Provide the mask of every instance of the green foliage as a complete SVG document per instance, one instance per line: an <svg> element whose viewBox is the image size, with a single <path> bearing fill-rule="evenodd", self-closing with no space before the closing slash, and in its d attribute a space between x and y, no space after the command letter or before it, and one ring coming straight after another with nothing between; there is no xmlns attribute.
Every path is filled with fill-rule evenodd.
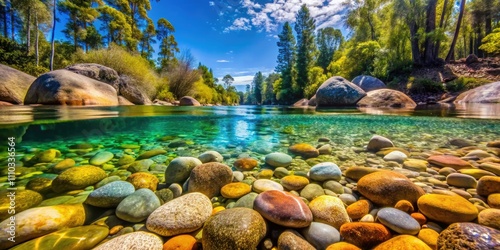
<svg viewBox="0 0 500 250"><path fill-rule="evenodd" d="M450 92L459 92L468 90L481 86L485 84L490 83L490 81L484 79L480 79L464 77L459 77L459 78L452 81L446 83L446 90Z"/></svg>
<svg viewBox="0 0 500 250"><path fill-rule="evenodd" d="M225 89L229 89L229 88L234 80L234 79L231 75L227 74L223 77L222 81L224 82L224 87Z"/></svg>
<svg viewBox="0 0 500 250"><path fill-rule="evenodd" d="M483 44L478 48L485 51L488 53L495 55L500 55L500 28L498 28L488 35L482 40Z"/></svg>
<svg viewBox="0 0 500 250"><path fill-rule="evenodd" d="M378 42L374 41L368 41L355 44L351 43L344 50L337 60L331 62L327 69L329 76L339 75L349 79L362 74L372 75L376 72L382 72L386 71L385 67L386 67L380 53L381 48Z"/></svg>
<svg viewBox="0 0 500 250"><path fill-rule="evenodd" d="M319 51L319 53L317 61L317 65L322 67L325 71L333 58L334 53L338 50L344 41L344 38L340 30L328 27L318 30L317 37L317 44Z"/></svg>
<svg viewBox="0 0 500 250"><path fill-rule="evenodd" d="M217 96L217 93L215 89L210 87L204 83L204 79L200 78L199 80L195 82L195 88L193 97L197 100L202 104L209 104L214 103L214 96Z"/></svg>
<svg viewBox="0 0 500 250"><path fill-rule="evenodd" d="M275 104L277 101L274 92L274 85L273 87L274 82L278 80L279 78L279 74L275 73L271 73L271 74L267 76L264 83L265 83L265 86L263 90L263 98L262 103L265 104Z"/></svg>
<svg viewBox="0 0 500 250"><path fill-rule="evenodd" d="M323 74L323 70L321 67L317 66L313 67L309 73L310 84L306 87L305 92L305 97L307 98L311 98L316 92L323 82L327 80L327 76Z"/></svg>
<svg viewBox="0 0 500 250"><path fill-rule="evenodd" d="M305 3L298 12L296 16L296 22L294 28L297 35L297 59L296 63L297 79L297 93L299 94L299 98L303 97L306 94L304 93L306 86L310 83L309 74L309 70L313 67L316 60L317 51L314 34L315 27L315 20L311 17L310 12Z"/></svg>
<svg viewBox="0 0 500 250"><path fill-rule="evenodd" d="M293 103L295 96L293 88L296 84L296 72L294 69L296 61L296 47L295 40L292 29L289 23L287 21L283 27L282 31L279 35L279 40L277 43L279 50L277 61L276 71L281 75L279 83L273 83L274 91L277 99L282 103Z"/></svg>
<svg viewBox="0 0 500 250"><path fill-rule="evenodd" d="M140 84L139 88L146 92L150 97L154 97L157 87L162 84L165 80L160 78L153 68L152 69L149 62L138 54L129 52L119 46L111 45L109 48L105 49L94 50L86 54L82 54L82 57L77 60L79 62L95 63L107 66L116 70L120 74L126 75L136 80L137 83Z"/></svg>
<svg viewBox="0 0 500 250"><path fill-rule="evenodd" d="M170 92L172 92L175 97L179 99L184 96L190 96L193 94L195 87L195 82L200 80L200 75L198 70L193 69L193 65L194 59L189 51L185 51L177 60L179 62L172 66L171 66L161 74L165 75L168 79L168 83Z"/></svg>
<svg viewBox="0 0 500 250"><path fill-rule="evenodd" d="M160 42L160 48L158 60L160 64L160 68L163 70L167 70L171 67L174 67L178 62L176 58L176 54L180 51L178 47L178 44L173 35L175 31L174 27L169 21L164 18L160 18L157 23L157 30L156 34L157 38Z"/></svg>
<svg viewBox="0 0 500 250"><path fill-rule="evenodd" d="M253 93L254 99L256 104L261 104L262 102L262 90L264 83L264 78L261 72L259 71L254 77L252 82L253 88Z"/></svg>
<svg viewBox="0 0 500 250"><path fill-rule="evenodd" d="M410 77L408 82L407 87L410 93L441 93L445 91L443 84L426 78L418 78Z"/></svg>
<svg viewBox="0 0 500 250"><path fill-rule="evenodd" d="M36 66L35 61L35 57L32 55L26 55L25 47L7 38L0 36L0 63L4 64L17 69L31 75L36 76L40 75L49 71L47 68L40 66Z"/></svg>
<svg viewBox="0 0 500 250"><path fill-rule="evenodd" d="M198 69L203 79L203 83L207 86L211 88L214 88L215 86L215 79L217 78L214 78L212 69L209 69L207 66L203 65L200 63L198 67Z"/></svg>

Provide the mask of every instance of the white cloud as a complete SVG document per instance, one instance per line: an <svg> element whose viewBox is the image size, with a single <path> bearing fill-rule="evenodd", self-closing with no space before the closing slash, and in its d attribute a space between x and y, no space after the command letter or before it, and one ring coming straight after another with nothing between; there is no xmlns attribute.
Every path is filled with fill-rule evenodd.
<svg viewBox="0 0 500 250"><path fill-rule="evenodd" d="M209 6L214 6L215 4L215 2L211 1L209 1Z"/></svg>
<svg viewBox="0 0 500 250"><path fill-rule="evenodd" d="M230 61L222 59L220 60L215 61L218 63L226 63L230 62Z"/></svg>
<svg viewBox="0 0 500 250"><path fill-rule="evenodd" d="M241 17L234 20L232 25L224 29L224 33L226 33L230 31L241 30L249 30L251 29L250 20L246 18L242 17Z"/></svg>
<svg viewBox="0 0 500 250"><path fill-rule="evenodd" d="M242 85L251 84L253 80L254 76L255 75L246 75L242 76L237 76L233 77L234 79L232 85Z"/></svg>
<svg viewBox="0 0 500 250"><path fill-rule="evenodd" d="M322 28L336 26L340 26L341 13L344 8L342 5L343 0L273 0L273 3L260 4L255 0L241 0L241 9L246 10L241 13L246 13L246 17L240 17L234 20L233 24L224 30L225 33L235 30L249 30L254 26L259 32L264 30L269 33L276 32L279 25L288 21L292 23L295 22L295 15L303 4L306 4L310 11L311 15L316 21L316 28Z"/></svg>

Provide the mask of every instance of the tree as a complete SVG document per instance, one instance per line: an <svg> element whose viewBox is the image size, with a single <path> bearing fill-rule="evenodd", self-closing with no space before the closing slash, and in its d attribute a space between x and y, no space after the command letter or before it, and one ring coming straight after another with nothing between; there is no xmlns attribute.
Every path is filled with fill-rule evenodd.
<svg viewBox="0 0 500 250"><path fill-rule="evenodd" d="M156 35L155 25L151 19L147 19L147 26L145 30L143 31L141 40L139 45L140 49L141 56L149 60L151 60L153 56L154 50L152 44L156 43L155 37Z"/></svg>
<svg viewBox="0 0 500 250"><path fill-rule="evenodd" d="M178 63L174 66L169 68L166 72L166 77L168 78L169 88L170 92L178 99L184 96L190 95L193 93L196 81L200 80L200 75L198 70L193 70L194 59L190 52L191 51L185 51L179 56Z"/></svg>
<svg viewBox="0 0 500 250"><path fill-rule="evenodd" d="M55 48L55 37L56 19L56 14L57 4L57 0L53 0L53 14L52 16L53 20L51 38L51 54L50 59L49 68L52 72L53 69L53 67Z"/></svg>
<svg viewBox="0 0 500 250"><path fill-rule="evenodd" d="M483 43L479 48L490 54L495 55L500 55L500 28L497 28L491 33L484 38L483 37L482 43Z"/></svg>
<svg viewBox="0 0 500 250"><path fill-rule="evenodd" d="M157 23L157 38L160 42L160 50L158 60L162 69L167 69L176 63L175 53L179 52L175 38L172 33L176 32L175 31L174 27L169 21L164 18L160 18Z"/></svg>
<svg viewBox="0 0 500 250"><path fill-rule="evenodd" d="M450 48L445 60L448 62L449 61L454 59L454 52L456 43L460 29L461 24L465 9L465 5L466 1L465 0L461 0L460 11L458 18L456 27L452 42L450 46Z"/></svg>
<svg viewBox="0 0 500 250"><path fill-rule="evenodd" d="M253 88L253 94L257 105L262 104L262 90L264 82L264 78L261 72L259 71L260 72L256 73L254 77L252 82Z"/></svg>
<svg viewBox="0 0 500 250"><path fill-rule="evenodd" d="M333 56L336 50L338 50L344 40L343 36L340 30L330 27L318 30L317 35L317 45L319 52L317 61L317 65L323 68L323 70L326 70L328 66L333 59Z"/></svg>
<svg viewBox="0 0 500 250"><path fill-rule="evenodd" d="M91 39L95 39L95 36L92 32L91 28L92 24L99 16L99 12L97 8L94 8L94 4L103 5L102 0L65 0L60 2L58 6L61 12L67 14L69 18L63 31L66 37L73 40L74 47L76 51L79 46L83 47L87 52L89 47L86 41L87 33L91 33L94 37Z"/></svg>
<svg viewBox="0 0 500 250"><path fill-rule="evenodd" d="M280 76L280 75L276 73L272 73L266 77L264 81L263 93L263 97L262 104L275 104L277 101L274 92L273 86L274 82L278 80Z"/></svg>
<svg viewBox="0 0 500 250"><path fill-rule="evenodd" d="M215 79L217 78L214 78L212 69L208 69L208 67L199 63L198 69L203 79L204 84L211 88L214 88L215 86Z"/></svg>
<svg viewBox="0 0 500 250"><path fill-rule="evenodd" d="M296 77L294 69L295 64L296 60L296 46L295 41L290 24L287 22L283 25L282 31L279 35L279 41L277 42L278 50L279 50L277 60L276 72L280 73L281 77L281 83L278 88L274 88L278 100L291 103L294 100L288 100L289 98L293 98L294 93L293 88L296 82Z"/></svg>
<svg viewBox="0 0 500 250"><path fill-rule="evenodd" d="M107 34L108 46L112 43L129 48L135 46L137 42L132 36L132 30L130 24L127 22L126 17L123 13L112 7L107 5L104 5L97 8L101 14L100 19L103 23L103 29L107 30Z"/></svg>
<svg viewBox="0 0 500 250"><path fill-rule="evenodd" d="M317 50L316 45L314 39L315 21L310 15L309 8L304 4L299 11L296 16L296 22L294 28L297 35L297 59L296 63L297 77L297 83L299 98L302 98L304 95L304 91L306 87L309 82L309 77L308 75L309 71L314 65L316 58Z"/></svg>
<svg viewBox="0 0 500 250"><path fill-rule="evenodd" d="M224 83L224 87L227 91L228 90L232 83L233 81L234 83L234 78L229 74L228 74L224 76L222 80Z"/></svg>

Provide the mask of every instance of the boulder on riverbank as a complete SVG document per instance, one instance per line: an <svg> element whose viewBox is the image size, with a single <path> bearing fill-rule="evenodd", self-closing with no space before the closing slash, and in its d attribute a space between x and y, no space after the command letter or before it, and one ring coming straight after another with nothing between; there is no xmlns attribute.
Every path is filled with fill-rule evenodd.
<svg viewBox="0 0 500 250"><path fill-rule="evenodd" d="M483 85L473 89L467 91L461 94L456 98L455 103L500 103L500 81L494 82L489 84Z"/></svg>
<svg viewBox="0 0 500 250"><path fill-rule="evenodd" d="M358 101L366 95L365 91L356 85L340 76L334 76L325 81L318 89L316 93L316 102L318 107L339 106L351 106L355 105Z"/></svg>
<svg viewBox="0 0 500 250"><path fill-rule="evenodd" d="M32 76L20 71L2 64L0 64L0 102L5 103L2 105L15 104L23 104L24 98L31 84L36 78Z"/></svg>
<svg viewBox="0 0 500 250"><path fill-rule="evenodd" d="M360 100L357 104L358 107L364 107L397 108L415 108L417 105L412 99L402 92L390 89L378 89L367 92L367 95Z"/></svg>
<svg viewBox="0 0 500 250"><path fill-rule="evenodd" d="M362 89L367 92L373 90L386 88L386 86L382 81L377 78L371 76L366 75L362 75L355 77L351 82L358 86Z"/></svg>
<svg viewBox="0 0 500 250"><path fill-rule="evenodd" d="M309 102L310 101L306 98L302 98L304 99L301 99L293 104L293 107L307 107Z"/></svg>
<svg viewBox="0 0 500 250"><path fill-rule="evenodd" d="M34 81L28 90L23 103L27 104L66 105L111 105L109 106L119 105L117 91L109 84L92 79L82 75L77 74L67 70L55 70L42 75Z"/></svg>
<svg viewBox="0 0 500 250"><path fill-rule="evenodd" d="M201 106L201 105L195 98L188 96L183 96L185 97L181 97L179 101L179 106Z"/></svg>

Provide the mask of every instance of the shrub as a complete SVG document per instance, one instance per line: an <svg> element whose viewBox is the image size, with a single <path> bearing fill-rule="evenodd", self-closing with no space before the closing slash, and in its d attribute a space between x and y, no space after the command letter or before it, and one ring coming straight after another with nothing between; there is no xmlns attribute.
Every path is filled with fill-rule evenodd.
<svg viewBox="0 0 500 250"><path fill-rule="evenodd" d="M34 76L38 76L49 71L48 69L42 66L36 66L35 62L36 60L34 55L27 55L26 51L24 46L16 42L2 36L0 36L0 63L4 64L17 69L26 73Z"/></svg>
<svg viewBox="0 0 500 250"><path fill-rule="evenodd" d="M480 86L489 83L490 81L483 79L472 78L464 77L459 77L459 78L447 83L446 84L446 90L450 92L459 92L469 90Z"/></svg>
<svg viewBox="0 0 500 250"><path fill-rule="evenodd" d="M167 71L162 73L168 78L169 89L173 94L178 99L184 96L189 96L193 95L195 88L195 82L200 79L200 71L193 69L194 59L189 52L184 52L178 60L176 64L171 66Z"/></svg>
<svg viewBox="0 0 500 250"><path fill-rule="evenodd" d="M114 69L121 75L126 75L136 80L139 85L138 87L144 91L149 97L154 97L159 86L165 80L160 78L153 68L152 69L149 62L138 54L133 54L116 45L112 45L106 49L93 50L86 54L83 54L76 60L81 62L94 63L100 64Z"/></svg>
<svg viewBox="0 0 500 250"><path fill-rule="evenodd" d="M199 80L195 82L194 98L200 102L202 104L208 104L213 103L214 99L215 89L210 88L209 86L205 84L203 78L200 78Z"/></svg>
<svg viewBox="0 0 500 250"><path fill-rule="evenodd" d="M442 84L426 78L418 78L416 79L410 76L409 81L407 86L410 93L435 93L444 92L444 88Z"/></svg>

